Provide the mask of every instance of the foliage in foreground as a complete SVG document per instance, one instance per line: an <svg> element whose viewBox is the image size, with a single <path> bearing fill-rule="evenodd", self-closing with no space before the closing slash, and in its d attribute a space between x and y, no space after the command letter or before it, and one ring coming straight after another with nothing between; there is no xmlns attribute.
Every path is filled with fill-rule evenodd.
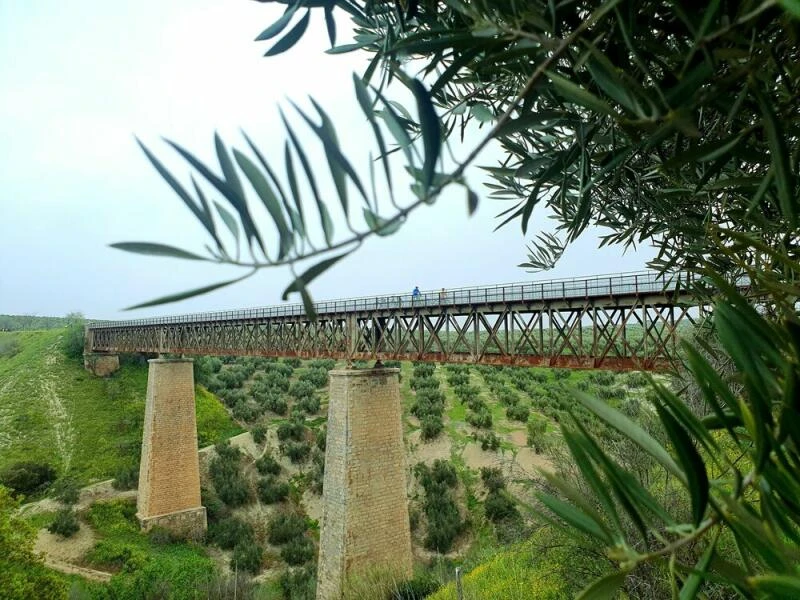
<svg viewBox="0 0 800 600"><path fill-rule="evenodd" d="M58 576L45 568L40 558L33 552L35 532L29 524L13 515L18 505L6 488L0 486L0 590L4 599L11 600L26 600L32 598L44 600L54 600L66 598L66 586Z"/></svg>

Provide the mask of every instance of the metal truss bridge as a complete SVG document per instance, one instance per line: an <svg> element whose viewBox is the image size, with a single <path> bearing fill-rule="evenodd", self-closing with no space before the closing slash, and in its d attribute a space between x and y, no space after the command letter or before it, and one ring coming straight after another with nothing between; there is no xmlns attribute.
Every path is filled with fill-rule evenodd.
<svg viewBox="0 0 800 600"><path fill-rule="evenodd" d="M112 322L91 322L86 329L86 351L102 353L169 353L191 355L240 355L313 358L318 357L353 360L403 360L625 370L651 370L668 368L676 354L679 326L693 324L704 307L691 295L688 275L665 277L652 272L633 273L423 292L419 295L387 295L318 302L316 320L309 320L301 303L269 307Z"/></svg>

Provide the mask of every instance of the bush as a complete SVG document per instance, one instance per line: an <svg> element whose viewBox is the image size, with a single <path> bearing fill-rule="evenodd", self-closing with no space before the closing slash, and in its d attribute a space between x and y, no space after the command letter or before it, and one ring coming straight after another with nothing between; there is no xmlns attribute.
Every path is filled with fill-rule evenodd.
<svg viewBox="0 0 800 600"><path fill-rule="evenodd" d="M290 420L283 422L278 425L277 432L278 440L283 441L290 439L299 441L304 439L305 427L304 417L296 418L294 415Z"/></svg>
<svg viewBox="0 0 800 600"><path fill-rule="evenodd" d="M302 364L302 363L301 359L292 357L293 358L286 358L282 359L282 362L287 365L293 368L294 369L299 368Z"/></svg>
<svg viewBox="0 0 800 600"><path fill-rule="evenodd" d="M309 382L300 380L291 383L288 392L289 396L298 400L314 396L316 391L316 386Z"/></svg>
<svg viewBox="0 0 800 600"><path fill-rule="evenodd" d="M499 490L505 489L506 484L505 479L500 468L486 467L481 467L481 479L488 492L495 492Z"/></svg>
<svg viewBox="0 0 800 600"><path fill-rule="evenodd" d="M147 554L140 548L130 543L114 539L101 539L87 555L87 559L94 564L124 571L129 573L137 570L143 567L146 563L148 559Z"/></svg>
<svg viewBox="0 0 800 600"><path fill-rule="evenodd" d="M80 313L71 313L66 316L67 324L62 341L62 350L67 357L77 359L82 359L84 350L85 336L84 328L85 324L85 317Z"/></svg>
<svg viewBox="0 0 800 600"><path fill-rule="evenodd" d="M201 487L201 500L202 504L206 509L207 515L209 522L218 520L228 516L229 512L230 512L226 505L221 501L215 491L211 488Z"/></svg>
<svg viewBox="0 0 800 600"><path fill-rule="evenodd" d="M432 575L428 573L422 573L409 580L398 583L388 594L387 600L422 600L436 591L440 586L439 581Z"/></svg>
<svg viewBox="0 0 800 600"><path fill-rule="evenodd" d="M21 350L21 346L16 338L5 338L0 340L0 358L10 358L18 354Z"/></svg>
<svg viewBox="0 0 800 600"><path fill-rule="evenodd" d="M311 447L306 441L289 441L284 444L281 447L282 452L294 463L301 463L306 461L310 453Z"/></svg>
<svg viewBox="0 0 800 600"><path fill-rule="evenodd" d="M279 583L281 591L285 600L314 600L316 596L316 581L315 574L312 568L307 567L299 569L290 569L283 572L279 578Z"/></svg>
<svg viewBox="0 0 800 600"><path fill-rule="evenodd" d="M55 498L61 502L68 505L72 505L78 502L80 495L80 486L75 478L71 476L63 476L62 478L56 481L52 488L53 493Z"/></svg>
<svg viewBox="0 0 800 600"><path fill-rule="evenodd" d="M304 518L299 515L292 513L278 513L270 520L267 530L267 538L270 544L277 545L281 545L286 543L295 538L302 536L306 529L306 522Z"/></svg>
<svg viewBox="0 0 800 600"><path fill-rule="evenodd" d="M493 522L501 521L519 516L514 501L505 490L497 490L488 494L484 504L484 508L487 518Z"/></svg>
<svg viewBox="0 0 800 600"><path fill-rule="evenodd" d="M444 427L442 418L440 415L432 414L427 414L421 420L421 438L424 440L429 440L435 438L442 432Z"/></svg>
<svg viewBox="0 0 800 600"><path fill-rule="evenodd" d="M636 371L638 372L632 372L628 374L626 380L626 384L630 387L638 388L648 386L648 378L646 374L642 372Z"/></svg>
<svg viewBox="0 0 800 600"><path fill-rule="evenodd" d="M570 378L572 375L572 370L570 369L556 368L552 370L555 380L562 380Z"/></svg>
<svg viewBox="0 0 800 600"><path fill-rule="evenodd" d="M466 416L466 421L473 426L477 428L491 428L493 422L491 413L486 409L477 412L469 411Z"/></svg>
<svg viewBox="0 0 800 600"><path fill-rule="evenodd" d="M327 369L315 367L312 367L299 377L300 382L307 382L314 386L314 388L320 388L325 387L328 383L328 376Z"/></svg>
<svg viewBox="0 0 800 600"><path fill-rule="evenodd" d="M281 470L280 464L268 454L263 454L260 458L256 460L255 465L259 473L263 475L278 475Z"/></svg>
<svg viewBox="0 0 800 600"><path fill-rule="evenodd" d="M289 565L298 566L309 562L313 560L315 553L315 548L313 542L305 536L290 539L281 549L280 554L282 559Z"/></svg>
<svg viewBox="0 0 800 600"><path fill-rule="evenodd" d="M257 407L247 400L239 400L232 408L232 413L235 418L242 421L251 422L258 418L260 416L260 412Z"/></svg>
<svg viewBox="0 0 800 600"><path fill-rule="evenodd" d="M316 446L320 451L324 452L326 448L327 430L327 426L323 426L316 432Z"/></svg>
<svg viewBox="0 0 800 600"><path fill-rule="evenodd" d="M218 496L223 502L232 507L240 506L246 503L250 498L250 489L240 470L240 461L241 453L239 449L232 446L227 440L215 446L217 456L211 461L209 469L211 479Z"/></svg>
<svg viewBox="0 0 800 600"><path fill-rule="evenodd" d="M500 446L500 438L492 431L484 434L479 435L477 438L480 443L482 450L486 451L489 450L497 450Z"/></svg>
<svg viewBox="0 0 800 600"><path fill-rule="evenodd" d="M48 464L29 461L25 461L13 464L5 469L0 475L0 484L10 489L16 494L28 497L44 491L56 478L56 473L54 468Z"/></svg>
<svg viewBox="0 0 800 600"><path fill-rule="evenodd" d="M311 415L312 415L318 412L320 408L320 398L315 394L305 398L297 402L296 407L301 410Z"/></svg>
<svg viewBox="0 0 800 600"><path fill-rule="evenodd" d="M335 368L336 361L333 359L316 359L309 361L308 366L314 369L321 369L327 372ZM398 362L399 365L399 361L394 361Z"/></svg>
<svg viewBox="0 0 800 600"><path fill-rule="evenodd" d="M253 540L240 541L234 548L230 563L230 569L236 572L240 570L248 572L252 574L257 574L261 568L263 553L263 549Z"/></svg>
<svg viewBox="0 0 800 600"><path fill-rule="evenodd" d="M209 525L208 530L208 537L210 542L224 549L232 549L241 541L250 540L254 540L255 538L253 529L251 525L236 517L230 517Z"/></svg>
<svg viewBox="0 0 800 600"><path fill-rule="evenodd" d="M615 381L616 377L615 373L610 371L591 371L588 376L589 380L594 383L601 386L608 386L612 385Z"/></svg>
<svg viewBox="0 0 800 600"><path fill-rule="evenodd" d="M265 424L258 424L251 429L251 434L255 443L260 444L265 441L268 428Z"/></svg>
<svg viewBox="0 0 800 600"><path fill-rule="evenodd" d="M78 520L73 509L67 508L62 510L58 511L52 523L46 528L52 533L57 534L64 538L68 538L74 535L80 528Z"/></svg>
<svg viewBox="0 0 800 600"><path fill-rule="evenodd" d="M289 485L285 482L280 482L273 474L260 479L258 483L258 495L261 501L267 504L273 504L284 500L289 495Z"/></svg>
<svg viewBox="0 0 800 600"><path fill-rule="evenodd" d="M515 420L521 422L526 422L528 419L530 414L530 410L528 406L522 404L518 404L514 406L509 406L506 411L506 414L509 419Z"/></svg>
<svg viewBox="0 0 800 600"><path fill-rule="evenodd" d="M543 448L543 439L547 428L547 424L545 420L532 414L527 423L527 445L533 448L536 453L540 453Z"/></svg>

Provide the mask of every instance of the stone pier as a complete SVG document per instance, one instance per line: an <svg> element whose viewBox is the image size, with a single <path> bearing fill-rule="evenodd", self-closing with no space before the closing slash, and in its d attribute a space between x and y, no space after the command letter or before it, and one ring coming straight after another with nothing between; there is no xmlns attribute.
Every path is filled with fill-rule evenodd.
<svg viewBox="0 0 800 600"><path fill-rule="evenodd" d="M119 354L84 352L84 368L96 376L101 377L107 377L120 369Z"/></svg>
<svg viewBox="0 0 800 600"><path fill-rule="evenodd" d="M189 359L154 359L149 361L148 383L137 504L137 516L144 531L156 526L163 527L180 536L197 539L203 536L207 526L205 509L201 504L193 371L193 361Z"/></svg>
<svg viewBox="0 0 800 600"><path fill-rule="evenodd" d="M406 486L406 463L402 427L398 369L379 368L368 370L336 370L330 372L330 389L323 497L323 506L316 600L340 600L348 581L380 575L403 581L412 575L412 557Z"/></svg>

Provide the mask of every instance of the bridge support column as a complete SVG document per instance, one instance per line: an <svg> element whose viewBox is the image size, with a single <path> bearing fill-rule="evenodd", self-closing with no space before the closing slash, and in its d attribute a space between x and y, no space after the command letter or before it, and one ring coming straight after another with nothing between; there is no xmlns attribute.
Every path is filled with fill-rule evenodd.
<svg viewBox="0 0 800 600"><path fill-rule="evenodd" d="M180 536L198 539L204 535L207 525L205 508L201 504L193 371L193 361L189 359L149 359L148 383L137 504L137 516L145 532L154 526L163 527Z"/></svg>
<svg viewBox="0 0 800 600"><path fill-rule="evenodd" d="M378 368L361 370L336 370L330 372L330 391L323 494L323 506L316 600L340 600L348 582L372 576L385 575L395 581L409 578L412 573L412 557L406 486L406 466L402 427L398 369Z"/></svg>
<svg viewBox="0 0 800 600"><path fill-rule="evenodd" d="M119 354L103 353L84 352L84 368L96 376L101 377L107 377L120 369Z"/></svg>

